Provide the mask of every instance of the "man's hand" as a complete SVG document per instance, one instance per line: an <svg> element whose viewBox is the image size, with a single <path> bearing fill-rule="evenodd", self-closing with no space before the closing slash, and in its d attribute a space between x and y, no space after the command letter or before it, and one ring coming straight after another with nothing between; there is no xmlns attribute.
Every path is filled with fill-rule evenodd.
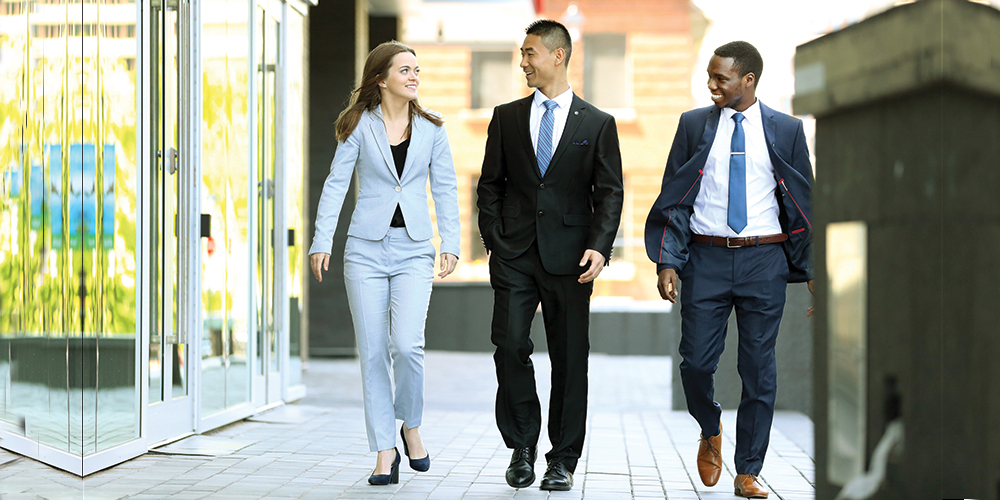
<svg viewBox="0 0 1000 500"><path fill-rule="evenodd" d="M326 253L315 253L310 256L310 260L311 268L318 282L322 283L322 272L328 270L330 254Z"/></svg>
<svg viewBox="0 0 1000 500"><path fill-rule="evenodd" d="M605 262L604 256L600 252L591 249L587 249L584 254L582 259L579 264L582 267L586 265L589 260L590 264L586 271L579 277L578 282L584 284L592 281L597 278L603 269Z"/></svg>
<svg viewBox="0 0 1000 500"><path fill-rule="evenodd" d="M440 257L440 271L438 275L439 278L444 278L450 274L455 270L457 264L458 258L457 256L449 253L442 253Z"/></svg>
<svg viewBox="0 0 1000 500"><path fill-rule="evenodd" d="M667 300L672 303L676 303L676 297L678 296L677 277L676 269L671 268L666 268L658 272L658 279L657 288L662 299Z"/></svg>

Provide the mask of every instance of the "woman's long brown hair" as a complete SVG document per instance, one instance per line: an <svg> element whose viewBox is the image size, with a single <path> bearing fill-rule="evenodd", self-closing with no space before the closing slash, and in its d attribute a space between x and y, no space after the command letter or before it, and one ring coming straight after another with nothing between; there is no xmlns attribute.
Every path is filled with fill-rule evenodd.
<svg viewBox="0 0 1000 500"><path fill-rule="evenodd" d="M381 102L379 83L387 78L395 56L404 52L408 52L416 56L415 50L397 41L388 41L379 45L370 52L366 60L360 85L352 92L349 106L339 114L336 124L336 139L341 142L346 141L357 126L362 115L365 110L374 110ZM418 115L438 126L443 124L443 119L426 112L415 99L409 102L410 120L407 130L408 136L414 117Z"/></svg>

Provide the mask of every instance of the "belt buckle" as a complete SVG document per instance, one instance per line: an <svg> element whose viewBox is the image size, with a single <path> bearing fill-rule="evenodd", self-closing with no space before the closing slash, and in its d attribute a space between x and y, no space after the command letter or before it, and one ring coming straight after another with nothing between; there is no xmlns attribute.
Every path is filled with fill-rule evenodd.
<svg viewBox="0 0 1000 500"><path fill-rule="evenodd" d="M745 238L737 237L726 237L726 247L732 249L739 248L744 245L735 245L735 246L730 243L731 240L741 240Z"/></svg>

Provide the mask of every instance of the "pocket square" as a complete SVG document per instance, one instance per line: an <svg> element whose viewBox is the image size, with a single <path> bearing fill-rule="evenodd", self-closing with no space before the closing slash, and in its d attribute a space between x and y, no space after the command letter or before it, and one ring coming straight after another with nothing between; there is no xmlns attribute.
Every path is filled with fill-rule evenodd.
<svg viewBox="0 0 1000 500"><path fill-rule="evenodd" d="M572 142L572 145L579 146L586 146L590 143L587 142L589 141L585 139L584 140L576 142Z"/></svg>

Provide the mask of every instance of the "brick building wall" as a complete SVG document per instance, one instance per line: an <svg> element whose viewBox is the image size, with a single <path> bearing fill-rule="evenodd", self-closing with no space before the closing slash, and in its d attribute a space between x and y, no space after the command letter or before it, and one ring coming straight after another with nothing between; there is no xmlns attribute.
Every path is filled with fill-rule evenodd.
<svg viewBox="0 0 1000 500"><path fill-rule="evenodd" d="M629 296L645 300L658 299L655 284L655 267L646 257L642 243L645 218L659 191L664 165L680 114L692 107L692 72L704 71L694 67L706 20L687 0L633 0L625 3L600 0L579 0L574 2L585 20L579 25L565 24L580 31L581 36L575 42L569 69L570 83L576 93L589 100L584 73L588 49L583 41L588 35L601 34L625 35L624 67L628 107L609 111L616 116L622 153L626 195L620 242L611 265L596 283L595 295ZM475 182L481 167L491 109L472 109L472 55L475 50L511 51L511 100L530 94L519 67L517 50L523 37L524 26L512 26L510 43L421 43L409 42L417 52L421 71L420 97L422 105L444 114L458 177L459 199L463 227L461 264L457 272L464 279L485 279L488 275L475 221ZM570 2L565 0L544 1L538 17L564 20Z"/></svg>

